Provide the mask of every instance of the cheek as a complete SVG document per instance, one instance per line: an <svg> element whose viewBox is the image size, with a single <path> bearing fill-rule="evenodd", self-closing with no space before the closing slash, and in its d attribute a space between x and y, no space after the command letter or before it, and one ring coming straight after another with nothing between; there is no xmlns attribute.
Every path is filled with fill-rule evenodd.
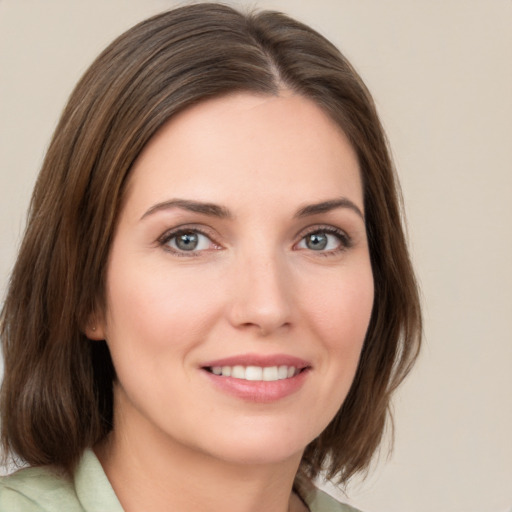
<svg viewBox="0 0 512 512"><path fill-rule="evenodd" d="M130 348L142 352L177 351L185 344L193 345L210 326L216 316L216 311L219 306L214 287L205 287L198 276L187 272L172 272L158 265L119 265L109 274L107 302L109 305L107 317L107 338L111 345L122 343L124 349Z"/></svg>
<svg viewBox="0 0 512 512"><path fill-rule="evenodd" d="M307 296L308 308L316 329L322 333L322 337L331 350L336 351L352 350L358 353L362 346L369 323L373 306L374 294L373 278L369 264L358 272L348 272L344 275L337 276L327 281L321 294Z"/></svg>
<svg viewBox="0 0 512 512"><path fill-rule="evenodd" d="M318 371L313 374L318 383L310 399L315 405L316 417L311 426L312 437L318 435L330 422L339 410L347 396L357 370L373 307L374 293L374 285L369 261L367 265L362 265L356 270L347 268L347 272L336 272L328 279L324 280L321 293L304 295L302 318L307 319L307 327L321 349L321 355L315 362Z"/></svg>

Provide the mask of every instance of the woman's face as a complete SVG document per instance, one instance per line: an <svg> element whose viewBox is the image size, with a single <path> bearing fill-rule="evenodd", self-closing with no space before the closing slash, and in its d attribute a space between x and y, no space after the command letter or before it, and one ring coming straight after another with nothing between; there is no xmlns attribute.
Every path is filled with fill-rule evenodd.
<svg viewBox="0 0 512 512"><path fill-rule="evenodd" d="M345 400L356 370L373 303L373 281L365 229L362 188L357 157L343 133L313 102L298 95L262 96L239 94L204 102L176 116L149 142L133 168L110 254L107 275L107 308L93 336L107 339L118 378L115 388L115 435L155 442L235 462L256 463L273 462L299 456L306 445L325 428Z"/></svg>

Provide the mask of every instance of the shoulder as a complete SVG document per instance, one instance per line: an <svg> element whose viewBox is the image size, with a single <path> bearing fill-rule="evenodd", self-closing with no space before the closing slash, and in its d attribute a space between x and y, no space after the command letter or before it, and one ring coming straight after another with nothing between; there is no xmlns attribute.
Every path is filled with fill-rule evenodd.
<svg viewBox="0 0 512 512"><path fill-rule="evenodd" d="M72 477L51 467L33 467L23 469L0 479L0 512L124 512L105 474L99 461L91 449L86 449Z"/></svg>
<svg viewBox="0 0 512 512"><path fill-rule="evenodd" d="M0 512L55 512L64 510L71 512L83 512L76 495L72 480L65 475L49 467L32 467L19 470L11 475L0 477Z"/></svg>
<svg viewBox="0 0 512 512"><path fill-rule="evenodd" d="M311 512L362 512L357 509L348 505L339 502L326 493L316 488L309 491L306 497L306 501Z"/></svg>

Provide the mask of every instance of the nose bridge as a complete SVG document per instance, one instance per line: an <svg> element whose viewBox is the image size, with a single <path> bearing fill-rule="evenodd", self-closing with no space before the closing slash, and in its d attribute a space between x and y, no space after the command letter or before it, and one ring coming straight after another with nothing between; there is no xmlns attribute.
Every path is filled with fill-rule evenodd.
<svg viewBox="0 0 512 512"><path fill-rule="evenodd" d="M257 328L261 334L268 334L290 323L293 309L291 288L292 284L286 262L286 257L270 245L261 244L256 248L252 245L240 251L236 259L233 277L233 298L231 306L231 321L238 327L250 327Z"/></svg>

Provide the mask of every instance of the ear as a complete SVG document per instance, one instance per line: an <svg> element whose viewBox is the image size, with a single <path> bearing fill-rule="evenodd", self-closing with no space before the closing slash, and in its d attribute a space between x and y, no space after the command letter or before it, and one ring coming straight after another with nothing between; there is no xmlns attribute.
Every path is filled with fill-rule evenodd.
<svg viewBox="0 0 512 512"><path fill-rule="evenodd" d="M105 324L101 316L95 314L91 314L88 320L84 329L84 333L88 339L96 341L100 340L104 340L106 337L106 333Z"/></svg>

